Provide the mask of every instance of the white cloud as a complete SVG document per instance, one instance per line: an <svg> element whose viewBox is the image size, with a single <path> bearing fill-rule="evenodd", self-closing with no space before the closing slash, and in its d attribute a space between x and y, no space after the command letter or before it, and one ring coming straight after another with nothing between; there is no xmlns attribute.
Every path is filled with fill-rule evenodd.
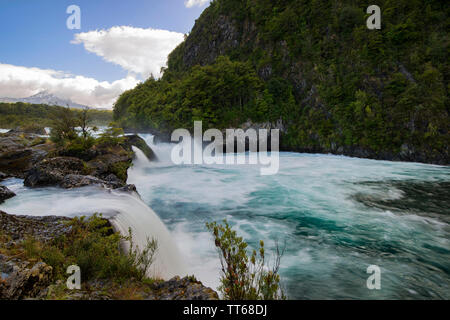
<svg viewBox="0 0 450 320"><path fill-rule="evenodd" d="M82 76L72 75L64 72L47 69L31 68L0 63L0 97L19 98L27 97L43 91L47 91L58 97L71 100L80 104L103 108L111 108L119 95L124 91L135 87L139 81L131 76L110 83L106 81L100 82L95 79Z"/></svg>
<svg viewBox="0 0 450 320"><path fill-rule="evenodd" d="M97 30L76 34L72 43L77 44L83 44L86 50L96 54L101 57L106 61L116 64L120 66L131 73L140 74L143 78L147 78L152 74L156 77L160 76L161 67L166 66L168 55L176 46L184 40L184 35L180 33L156 29L146 29L127 26L117 26L106 30Z"/></svg>
<svg viewBox="0 0 450 320"><path fill-rule="evenodd" d="M189 8L196 6L202 6L207 3L211 1L209 0L187 0L185 1L185 5L188 9Z"/></svg>

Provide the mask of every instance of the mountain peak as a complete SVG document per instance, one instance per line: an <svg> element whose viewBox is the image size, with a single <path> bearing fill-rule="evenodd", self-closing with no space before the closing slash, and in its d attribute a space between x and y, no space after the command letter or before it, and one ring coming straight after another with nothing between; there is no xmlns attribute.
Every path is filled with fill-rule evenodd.
<svg viewBox="0 0 450 320"><path fill-rule="evenodd" d="M73 108L80 108L89 107L79 104L78 104L69 99L61 98L53 94L46 90L43 90L31 96L23 98L0 98L0 102L6 102L10 103L21 102L33 104L41 104L54 105Z"/></svg>

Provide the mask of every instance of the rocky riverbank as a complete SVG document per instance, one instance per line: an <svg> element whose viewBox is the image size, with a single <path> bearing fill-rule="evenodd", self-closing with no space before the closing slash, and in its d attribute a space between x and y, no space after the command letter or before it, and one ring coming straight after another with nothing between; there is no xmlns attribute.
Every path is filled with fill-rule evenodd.
<svg viewBox="0 0 450 320"><path fill-rule="evenodd" d="M176 277L168 281L147 278L139 279L136 276L137 263L130 263L130 257L119 249L119 242L127 239L113 231L110 222L101 218L102 227L93 229L80 220L64 217L47 216L43 217L27 216L16 216L0 211L0 299L66 299L75 300L144 299L157 300L186 299L193 300L218 299L217 293L213 290L205 287L193 277ZM136 191L135 186L126 184L127 176L127 169L131 166L134 155L131 146L138 146L151 161L157 157L144 141L137 135L127 135L117 144L97 144L81 154L74 155L53 143L41 135L14 130L0 135L0 182L5 178L15 177L24 179L24 184L29 187L56 186L63 188L76 188L94 184L126 192ZM98 271L92 272L89 278L82 280L82 290L68 290L65 281L65 268L71 264L75 264L79 260ZM0 186L0 203L16 195L6 187ZM113 276L114 272L120 274L120 281ZM100 267L96 261L104 260L104 265ZM93 214L87 208L86 217ZM109 232L103 232L103 228L108 228ZM109 268L109 258L113 267ZM114 268L122 268L119 273ZM102 250L107 244L109 249ZM95 220L95 226L100 222Z"/></svg>
<svg viewBox="0 0 450 320"><path fill-rule="evenodd" d="M90 300L133 299L162 300L182 299L191 300L201 300L218 299L217 294L211 289L205 287L193 277L180 278L176 277L168 281L152 280L138 281L132 278L119 282L109 279L91 279L87 282L83 282L81 290L69 290L64 281L56 276L54 270L57 266L52 264L50 259L43 261L31 258L27 252L30 239L44 246L62 237L67 236L74 231L70 223L73 219L62 217L49 216L41 217L11 215L0 211L0 299L57 299Z"/></svg>
<svg viewBox="0 0 450 320"><path fill-rule="evenodd" d="M24 184L29 187L50 186L59 186L63 188L72 188L95 184L115 189L126 187L127 171L131 165L134 154L132 150L133 145L139 147L150 160L156 159L154 153L138 135L128 135L124 137L122 142L117 144L98 143L87 150L77 154L72 150L68 151L40 135L13 130L0 135L0 171L3 177L16 177L25 179Z"/></svg>

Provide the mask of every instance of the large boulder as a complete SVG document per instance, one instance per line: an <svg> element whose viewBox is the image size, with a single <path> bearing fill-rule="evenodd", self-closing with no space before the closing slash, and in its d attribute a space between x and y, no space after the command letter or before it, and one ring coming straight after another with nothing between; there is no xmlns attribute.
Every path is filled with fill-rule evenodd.
<svg viewBox="0 0 450 320"><path fill-rule="evenodd" d="M82 175L86 174L88 170L83 161L77 158L69 157L57 157L55 158L45 159L28 171L25 177L24 185L29 187L44 186L57 185L61 183L67 175Z"/></svg>
<svg viewBox="0 0 450 320"><path fill-rule="evenodd" d="M91 161L87 162L88 167L91 169L91 175L99 178L105 180L109 180L113 177L117 178L121 183L125 183L127 179L127 169L131 166L132 162L132 152L127 152L123 149L116 147L117 151L113 151L106 153L101 154Z"/></svg>
<svg viewBox="0 0 450 320"><path fill-rule="evenodd" d="M98 158L94 161L86 163L77 158L69 157L58 157L43 160L32 168L25 176L24 185L29 187L50 186L59 186L67 189L81 187L91 185L99 185L114 189L121 188L126 186L126 171L129 165L129 158L110 154L101 156L101 160ZM122 169L125 175L125 179L121 179L112 173Z"/></svg>
<svg viewBox="0 0 450 320"><path fill-rule="evenodd" d="M0 134L0 170L6 174L23 178L26 172L35 164L44 159L47 155L55 147L51 144L47 144L46 139L34 134L30 134L12 131L11 132Z"/></svg>
<svg viewBox="0 0 450 320"><path fill-rule="evenodd" d="M5 186L1 186L0 184L0 203L2 203L6 200L15 196L16 194L10 190Z"/></svg>

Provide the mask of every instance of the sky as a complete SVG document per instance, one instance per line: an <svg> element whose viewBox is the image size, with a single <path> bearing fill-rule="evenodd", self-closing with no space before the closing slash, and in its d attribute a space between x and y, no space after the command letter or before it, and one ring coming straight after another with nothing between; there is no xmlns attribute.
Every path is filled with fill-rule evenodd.
<svg viewBox="0 0 450 320"><path fill-rule="evenodd" d="M19 98L27 97L43 91L85 105L102 108L111 108L116 99L123 91L133 88L136 84L152 75L159 77L161 68L167 64L167 56L184 38L184 34L189 33L200 14L209 5L209 0L0 0L0 97ZM68 29L67 20L73 25L77 21L73 19L74 10L66 11L72 4L80 8L80 29Z"/></svg>

